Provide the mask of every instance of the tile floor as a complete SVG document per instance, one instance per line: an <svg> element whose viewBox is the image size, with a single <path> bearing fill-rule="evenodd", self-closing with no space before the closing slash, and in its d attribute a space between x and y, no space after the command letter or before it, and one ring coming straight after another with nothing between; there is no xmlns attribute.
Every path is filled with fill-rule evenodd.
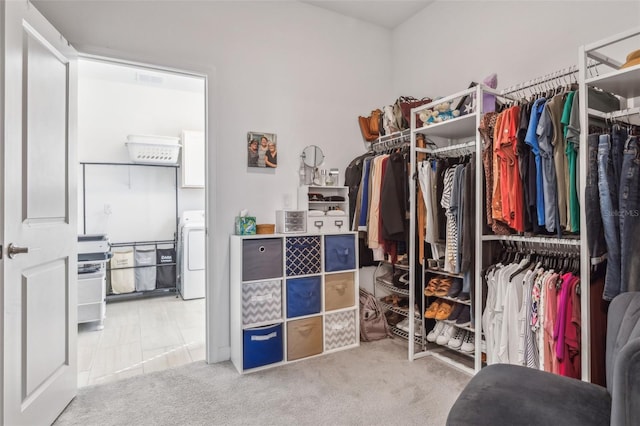
<svg viewBox="0 0 640 426"><path fill-rule="evenodd" d="M165 369L205 359L205 299L185 300L174 295L160 297L112 302L107 303L104 329L97 331L94 323L78 324L78 387L103 383L141 374Z"/></svg>

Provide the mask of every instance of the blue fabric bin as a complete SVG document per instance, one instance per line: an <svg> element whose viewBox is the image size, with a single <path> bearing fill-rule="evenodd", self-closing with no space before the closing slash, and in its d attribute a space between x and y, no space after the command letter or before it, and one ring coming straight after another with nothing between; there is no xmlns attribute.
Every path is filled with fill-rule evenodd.
<svg viewBox="0 0 640 426"><path fill-rule="evenodd" d="M297 278L287 280L287 317L290 318L313 314L321 311L321 276L314 276L312 277Z"/></svg>
<svg viewBox="0 0 640 426"><path fill-rule="evenodd" d="M249 369L283 361L283 341L282 324L276 324L276 325L247 329L243 331L243 369Z"/></svg>
<svg viewBox="0 0 640 426"><path fill-rule="evenodd" d="M325 271L329 272L345 270L351 270L356 268L356 252L355 235L351 234L346 235L329 235L325 236Z"/></svg>

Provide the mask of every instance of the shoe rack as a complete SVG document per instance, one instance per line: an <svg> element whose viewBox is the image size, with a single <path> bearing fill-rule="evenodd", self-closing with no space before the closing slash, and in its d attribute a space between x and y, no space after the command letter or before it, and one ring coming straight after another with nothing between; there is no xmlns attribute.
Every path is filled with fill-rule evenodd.
<svg viewBox="0 0 640 426"><path fill-rule="evenodd" d="M415 342L409 341L408 356L411 361L427 356L432 356L471 374L479 371L482 365L482 336L481 325L482 303L482 281L471 277L479 276L478 265L473 261L465 274L456 274L446 270L434 259L417 259L418 244L427 244L423 241L417 242L417 238L409 238L410 297L420 295L424 309L419 315L423 318L426 344L420 348L415 347ZM412 176L418 176L418 162L424 159L459 156L475 153L475 200L469 200L477 206L482 205L482 145L478 130L482 114L482 102L474 101L482 98L485 93L500 95L495 91L481 84L437 100L431 103L412 109L411 120L411 143L410 160ZM416 128L416 117L422 112L433 109L443 103L457 104L462 99L466 99L471 107L468 113L443 121ZM418 189L417 179L411 179L409 183L411 216L410 225L410 235L416 236L418 223L416 216ZM469 280L470 298L461 300L459 294L449 293L451 284L438 290L438 284L464 280ZM463 309L468 312L471 323L458 324L458 319ZM471 246L477 258L481 258L478 242L477 230L473 235L476 240ZM476 206L475 216L472 220L475 229L483 211ZM426 147L418 147L416 141L422 137L428 142ZM410 301L410 311L414 311L415 299ZM461 350L463 343L466 350Z"/></svg>
<svg viewBox="0 0 640 426"><path fill-rule="evenodd" d="M387 261L383 261L379 263L374 274L374 295L379 301L384 310L390 329L393 334L406 340L413 334L413 342L418 345L423 346L426 342L425 338L424 327L422 327L422 317L419 311L414 309L413 316L409 305L411 299L409 291L409 268L408 264L399 263L393 264ZM414 319L414 328L411 332L409 325L411 315Z"/></svg>
<svg viewBox="0 0 640 426"><path fill-rule="evenodd" d="M471 324L471 301L470 294L462 292L463 280L463 275L425 269L425 285L424 292L426 309L424 313L426 330L430 330L426 337L427 342L436 344L469 357L473 358L475 350L475 329Z"/></svg>

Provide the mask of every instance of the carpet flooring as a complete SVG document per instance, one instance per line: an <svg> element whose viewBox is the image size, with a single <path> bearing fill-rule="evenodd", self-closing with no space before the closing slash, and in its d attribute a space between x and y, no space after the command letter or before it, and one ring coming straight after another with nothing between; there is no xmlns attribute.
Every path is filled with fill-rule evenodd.
<svg viewBox="0 0 640 426"><path fill-rule="evenodd" d="M211 365L198 362L168 370L141 375L116 382L82 388L76 397L56 421L55 425L347 425L444 425L449 409L471 376L429 356L412 362L407 361L406 343L393 338L376 342L362 343L360 347L245 375L239 375L230 361Z"/></svg>

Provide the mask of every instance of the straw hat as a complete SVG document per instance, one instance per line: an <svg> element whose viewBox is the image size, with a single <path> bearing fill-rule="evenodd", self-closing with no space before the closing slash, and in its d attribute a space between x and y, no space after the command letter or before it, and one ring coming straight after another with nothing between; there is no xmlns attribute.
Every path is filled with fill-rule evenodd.
<svg viewBox="0 0 640 426"><path fill-rule="evenodd" d="M627 62L621 66L621 69L626 68L640 64L640 50L637 50L632 52L626 57Z"/></svg>

